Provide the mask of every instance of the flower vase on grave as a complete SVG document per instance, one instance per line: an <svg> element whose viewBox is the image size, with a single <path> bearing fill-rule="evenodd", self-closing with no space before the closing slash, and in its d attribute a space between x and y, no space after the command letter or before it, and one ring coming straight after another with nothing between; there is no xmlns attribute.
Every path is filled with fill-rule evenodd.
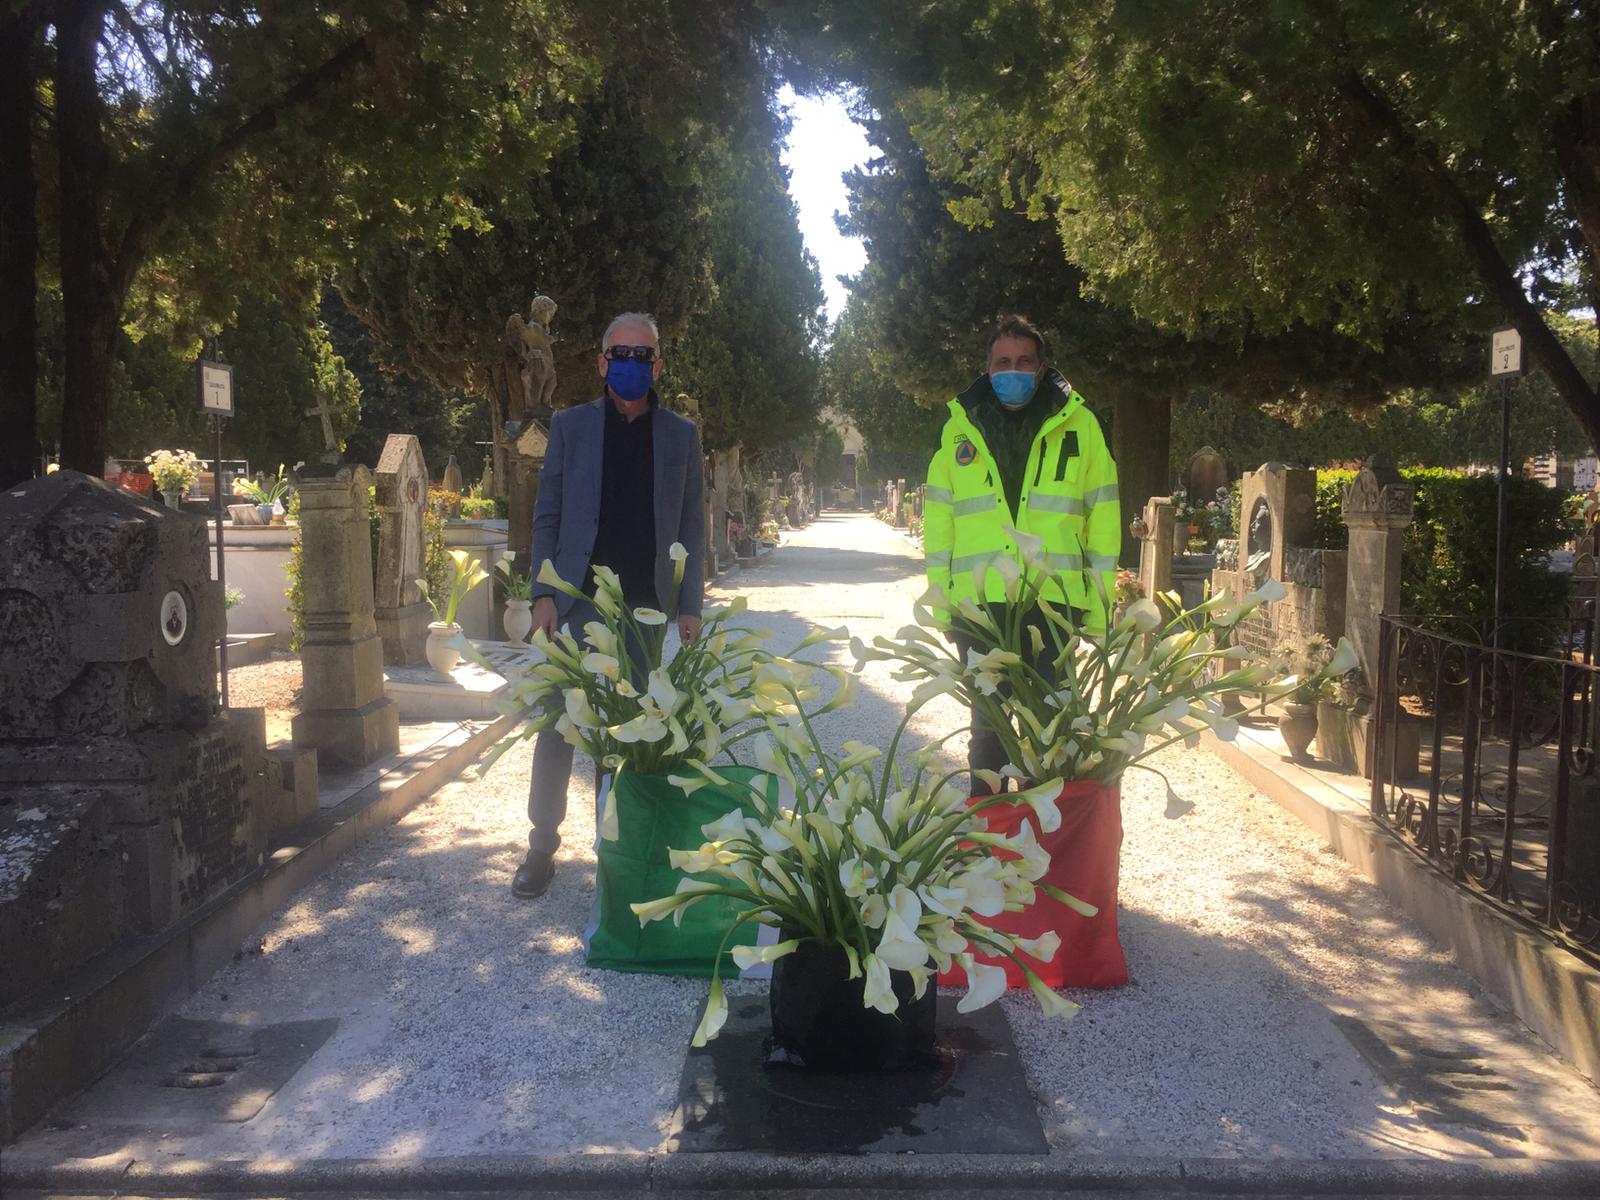
<svg viewBox="0 0 1600 1200"><path fill-rule="evenodd" d="M936 988L925 987L920 997L914 996L915 984L908 971L890 971L891 985L900 1007L890 1015L864 1004L866 980L858 970L853 979L845 950L835 944L802 939L797 949L773 962L769 999L773 1039L766 1063L831 1072L902 1070L936 1065L935 1028ZM780 935L781 941L802 935L786 928Z"/></svg>
<svg viewBox="0 0 1600 1200"><path fill-rule="evenodd" d="M183 492L175 490L173 491L162 491L162 497L165 504L169 509L180 510L183 497Z"/></svg>
<svg viewBox="0 0 1600 1200"><path fill-rule="evenodd" d="M525 642L532 628L533 620L531 614L532 601L525 599L506 599L503 617L503 626L509 642L521 644Z"/></svg>
<svg viewBox="0 0 1600 1200"><path fill-rule="evenodd" d="M1297 761L1305 760L1318 728L1317 710L1315 704L1290 701L1284 704L1278 720L1278 728L1292 758Z"/></svg>
<svg viewBox="0 0 1600 1200"><path fill-rule="evenodd" d="M451 644L462 633L462 628L458 623L437 621L427 624L428 633L425 645L425 656L431 667L447 679L451 678L462 656L461 651Z"/></svg>

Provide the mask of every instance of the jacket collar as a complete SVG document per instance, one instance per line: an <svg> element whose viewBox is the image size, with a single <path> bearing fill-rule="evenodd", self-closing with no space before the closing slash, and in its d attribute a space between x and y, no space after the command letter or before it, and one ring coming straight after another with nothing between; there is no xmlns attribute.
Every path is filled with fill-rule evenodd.
<svg viewBox="0 0 1600 1200"><path fill-rule="evenodd" d="M958 414L974 429L982 430L981 415L985 407L999 408L999 402L986 372L981 374L949 404L952 414ZM1057 368L1048 366L1032 403L1050 400L1047 388L1054 388L1061 396L1060 406L1041 423L1039 434L1047 432L1082 406L1083 400Z"/></svg>

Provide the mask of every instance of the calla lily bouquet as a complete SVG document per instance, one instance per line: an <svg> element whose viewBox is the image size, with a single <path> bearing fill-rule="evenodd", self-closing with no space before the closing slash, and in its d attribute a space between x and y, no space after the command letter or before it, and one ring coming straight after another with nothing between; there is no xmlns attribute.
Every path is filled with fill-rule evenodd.
<svg viewBox="0 0 1600 1200"><path fill-rule="evenodd" d="M596 592L592 600L601 619L585 624L581 640L565 625L552 638L535 629L523 664L491 663L466 642L463 653L510 682L501 708L528 718L524 726L492 751L484 770L516 742L551 727L610 771L655 774L689 770L710 761L759 730L756 718L798 714L800 705L823 695L814 675L824 670L840 681L838 691L817 713L846 706L858 691L855 676L844 668L816 667L791 657L811 645L848 638L845 628L815 631L782 657L766 649L771 632L733 623L748 607L744 598L706 612L699 636L663 664L667 615L658 609L626 606L619 578L608 568L595 566ZM545 560L537 580L575 598L583 595ZM669 606L675 604L687 554L679 543L669 549L676 568ZM602 818L602 837L615 839L615 814L610 802Z"/></svg>
<svg viewBox="0 0 1600 1200"><path fill-rule="evenodd" d="M954 605L933 589L914 608L918 623L904 627L895 638L878 637L869 648L857 638L851 643L858 670L871 660L898 663L894 678L915 683L914 700L949 692L986 719L1007 752L1008 765L1002 773L979 772L994 791L1001 787L1000 773L1021 779L1112 780L1156 751L1207 729L1227 741L1238 734L1238 720L1224 712L1222 698L1248 692L1274 696L1306 686L1307 679L1274 680L1279 671L1244 647L1229 644L1231 631L1257 607L1287 594L1274 580L1236 600L1226 589L1187 610L1176 593L1133 600L1106 633L1090 633L1080 626L1069 609L1049 602L1040 591L1049 569L1038 556L1039 538L1009 530L1023 551L1023 565L1000 555L990 568L1004 576L1007 604L994 609L967 599ZM1335 677L1355 665L1354 649L1344 640L1319 671L1319 677ZM946 636L970 643L964 660Z"/></svg>
<svg viewBox="0 0 1600 1200"><path fill-rule="evenodd" d="M1044 892L1089 916L1096 909L1041 881L1051 862L1029 825L1010 838L990 832L982 815L987 807L1006 802L1030 805L1045 832L1060 828L1059 778L1018 793L968 805L968 789L953 782L966 771L940 772L937 746L924 747L899 764L893 753L920 701L911 704L888 752L847 740L841 756L824 748L793 690L788 712L764 714L765 732L756 743L757 778L737 784L703 763L672 781L687 792L709 784L749 791L749 804L703 827L704 844L671 852L671 864L687 873L674 895L632 906L642 924L673 916L708 896L729 896L750 906L734 925L751 920L779 927L784 939L770 946L734 947L733 958L742 969L784 957L808 940L840 947L848 961L850 979L863 979L863 1005L887 1014L899 1009L891 971L908 972L916 999L932 984L935 971L962 964L970 984L957 1009L969 1012L995 1001L1006 989L1005 969L973 961L973 952L1009 957L1021 967L1046 1014L1070 1017L1079 1007L1048 988L1017 954L1049 962L1061 943L1054 931L1026 940L989 928L980 919L1025 909ZM728 1013L718 969L713 970L709 1001L692 1043L699 1047L718 1034Z"/></svg>

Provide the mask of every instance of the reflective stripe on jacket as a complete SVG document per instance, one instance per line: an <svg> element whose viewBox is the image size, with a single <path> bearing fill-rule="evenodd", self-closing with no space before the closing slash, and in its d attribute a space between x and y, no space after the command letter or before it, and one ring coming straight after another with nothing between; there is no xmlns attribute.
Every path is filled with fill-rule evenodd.
<svg viewBox="0 0 1600 1200"><path fill-rule="evenodd" d="M999 555L1022 561L1009 527L1042 538L1042 557L1049 571L1040 588L1045 599L1083 610L1089 632L1104 631L1107 607L1114 589L1122 526L1116 469L1097 419L1063 377L1052 369L1047 374L1035 403L1047 399L1043 390L1053 384L1065 397L1061 408L1045 420L1031 446L1016 513L1011 512L997 469L981 433L959 398L949 402L950 414L928 472L923 521L923 538L929 584L943 588L953 603L967 598L1004 602L1005 578L989 568Z"/></svg>

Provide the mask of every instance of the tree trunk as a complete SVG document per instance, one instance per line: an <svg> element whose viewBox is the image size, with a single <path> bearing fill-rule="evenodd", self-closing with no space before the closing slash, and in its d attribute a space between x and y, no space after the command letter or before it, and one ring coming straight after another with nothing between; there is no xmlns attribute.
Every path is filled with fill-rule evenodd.
<svg viewBox="0 0 1600 1200"><path fill-rule="evenodd" d="M102 102L96 86L96 61L107 5L93 0L63 0L57 11L57 138L60 190L60 262L64 309L65 353L61 442L63 466L97 476L103 469L111 376L122 297L113 282L110 258L101 225L106 157L102 127Z"/></svg>
<svg viewBox="0 0 1600 1200"><path fill-rule="evenodd" d="M38 5L0 10L0 425L7 433L0 441L0 489L32 478L38 466L36 422L36 283L38 244L35 208L36 186L32 147L32 114L34 106L33 58L41 26Z"/></svg>
<svg viewBox="0 0 1600 1200"><path fill-rule="evenodd" d="M1128 524L1139 515L1150 497L1169 494L1170 466L1170 428L1173 395L1180 389L1163 390L1159 387L1150 391L1120 389L1114 394L1113 452L1117 465L1123 519L1121 564L1136 569L1139 561L1139 541L1128 532Z"/></svg>
<svg viewBox="0 0 1600 1200"><path fill-rule="evenodd" d="M490 411L491 423L490 452L493 469L495 497L510 498L510 457L505 441L504 425L508 413L513 420L521 411L520 398L521 393L520 380L513 377L503 362L488 371L487 401Z"/></svg>

